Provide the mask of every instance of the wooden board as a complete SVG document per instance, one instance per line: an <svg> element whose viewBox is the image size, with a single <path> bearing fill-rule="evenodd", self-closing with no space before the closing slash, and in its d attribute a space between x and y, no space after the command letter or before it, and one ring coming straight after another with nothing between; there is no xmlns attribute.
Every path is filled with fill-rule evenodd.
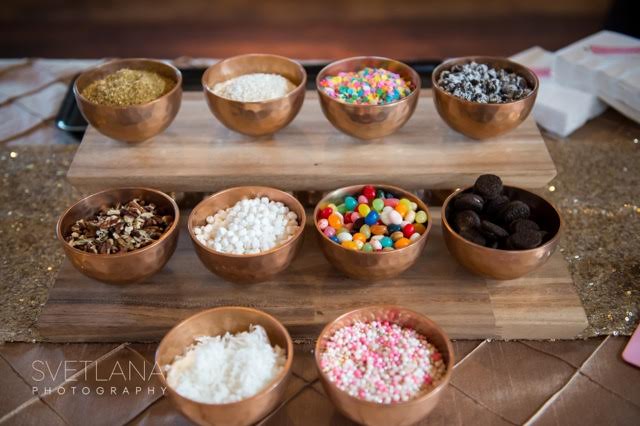
<svg viewBox="0 0 640 426"><path fill-rule="evenodd" d="M204 308L225 305L250 306L265 310L279 318L296 338L315 338L325 323L356 307L379 303L390 303L405 306L427 314L443 326L452 338L491 338L514 339L573 338L587 326L586 317L561 254L555 253L544 267L524 278L503 282L482 279L467 272L449 254L442 239L439 214L434 214L434 226L424 254L412 268L397 278L375 283L355 281L344 277L327 263L318 248L313 228L307 227L303 249L287 271L268 282L252 285L234 285L214 276L200 264L183 226L178 249L164 270L145 283L126 286L108 285L84 277L67 262L63 265L37 324L40 334L45 340L58 342L97 341L157 341L174 325L182 319Z"/></svg>
<svg viewBox="0 0 640 426"><path fill-rule="evenodd" d="M472 183L479 174L489 172L497 174L510 184L523 187L536 188L543 187L555 176L556 170L532 116L516 129L505 136L480 142L469 139L447 127L437 114L429 90L423 90L415 114L401 130L383 140L365 142L346 136L331 126L322 113L315 92L308 92L301 112L290 125L273 136L256 139L241 135L225 128L211 114L201 93L185 92L181 109L173 124L164 132L151 140L138 144L128 144L109 139L90 127L87 131L67 175L71 183L84 192L91 192L109 187L138 185L153 187L167 191L213 191L232 186L262 184L288 190L331 190L342 186L366 182L390 183L409 189L451 189Z"/></svg>

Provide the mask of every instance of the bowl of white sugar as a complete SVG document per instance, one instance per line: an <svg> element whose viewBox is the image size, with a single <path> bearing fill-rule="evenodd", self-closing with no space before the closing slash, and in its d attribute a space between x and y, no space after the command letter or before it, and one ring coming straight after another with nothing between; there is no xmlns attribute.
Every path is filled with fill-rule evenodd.
<svg viewBox="0 0 640 426"><path fill-rule="evenodd" d="M301 246L306 217L304 209L300 202L290 194L274 188L255 186L246 186L227 189L217 193L203 200L193 209L188 221L188 229L198 257L210 271L228 281L239 283L255 283L265 281L286 269L292 261Z"/></svg>
<svg viewBox="0 0 640 426"><path fill-rule="evenodd" d="M207 102L212 113L226 128L251 136L261 136L273 134L289 124L299 112L304 100L307 77L304 68L297 62L281 56L265 54L248 54L225 59L213 65L206 70L202 78L202 84Z"/></svg>
<svg viewBox="0 0 640 426"><path fill-rule="evenodd" d="M283 324L269 314L252 308L236 307L220 307L204 311L187 318L166 334L158 347L155 357L156 366L162 373L162 381L176 407L192 421L201 425L221 424L238 426L254 424L271 412L283 399L293 359L293 345L291 337Z"/></svg>

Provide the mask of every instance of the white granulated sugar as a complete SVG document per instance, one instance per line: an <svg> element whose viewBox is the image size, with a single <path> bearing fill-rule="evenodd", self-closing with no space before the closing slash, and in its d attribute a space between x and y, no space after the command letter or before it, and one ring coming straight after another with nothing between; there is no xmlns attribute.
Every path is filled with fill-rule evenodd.
<svg viewBox="0 0 640 426"><path fill-rule="evenodd" d="M242 332L234 335L227 333L223 336L208 336L198 337L195 344L191 345L182 356L178 356L171 365L166 367L168 384L179 394L194 401L212 404L219 404L235 402L255 395L265 388L282 370L286 361L285 351L277 346L272 347L263 326L253 325L248 332Z"/></svg>
<svg viewBox="0 0 640 426"><path fill-rule="evenodd" d="M242 102L259 102L283 97L294 89L295 85L285 77L277 74L253 73L239 76L217 84L213 88L213 92L217 95L229 99Z"/></svg>
<svg viewBox="0 0 640 426"><path fill-rule="evenodd" d="M265 197L260 198L244 199L236 203L233 207L218 211L215 215L206 217L207 225L195 227L194 232L199 242L212 249L220 252L234 254L254 254L269 250L285 243L298 231L299 227L297 215L281 202L274 202Z"/></svg>

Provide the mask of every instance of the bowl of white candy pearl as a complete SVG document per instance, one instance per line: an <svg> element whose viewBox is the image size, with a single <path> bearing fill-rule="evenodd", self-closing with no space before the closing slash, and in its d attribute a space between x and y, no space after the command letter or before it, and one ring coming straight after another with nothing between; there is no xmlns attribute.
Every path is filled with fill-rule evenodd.
<svg viewBox="0 0 640 426"><path fill-rule="evenodd" d="M300 248L306 219L304 208L298 200L290 194L274 188L255 186L228 188L201 201L191 212L188 222L188 229L198 257L210 271L226 280L237 283L255 283L265 281L287 268Z"/></svg>

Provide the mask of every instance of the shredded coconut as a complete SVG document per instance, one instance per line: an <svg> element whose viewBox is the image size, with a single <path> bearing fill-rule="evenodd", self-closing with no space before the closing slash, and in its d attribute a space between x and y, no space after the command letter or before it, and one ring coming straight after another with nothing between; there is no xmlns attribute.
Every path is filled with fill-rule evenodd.
<svg viewBox="0 0 640 426"><path fill-rule="evenodd" d="M194 232L196 237L202 244L219 252L235 254L254 254L274 248L285 243L296 233L299 227L297 215L281 202L275 202L266 197L246 199L237 202L233 207L218 211L215 215L206 217L207 225L195 227Z"/></svg>
<svg viewBox="0 0 640 426"><path fill-rule="evenodd" d="M272 347L264 328L259 325L252 325L248 331L233 335L227 332L224 336L204 336L196 338L196 343L188 347L184 355L176 357L173 363L166 367L168 384L179 394L194 401L212 404L231 403L254 396L271 383L284 367L286 360L285 351L276 345Z"/></svg>
<svg viewBox="0 0 640 426"><path fill-rule="evenodd" d="M286 78L277 74L253 73L239 76L217 84L213 88L213 92L217 95L229 99L242 102L259 102L284 97L296 87L293 83Z"/></svg>

